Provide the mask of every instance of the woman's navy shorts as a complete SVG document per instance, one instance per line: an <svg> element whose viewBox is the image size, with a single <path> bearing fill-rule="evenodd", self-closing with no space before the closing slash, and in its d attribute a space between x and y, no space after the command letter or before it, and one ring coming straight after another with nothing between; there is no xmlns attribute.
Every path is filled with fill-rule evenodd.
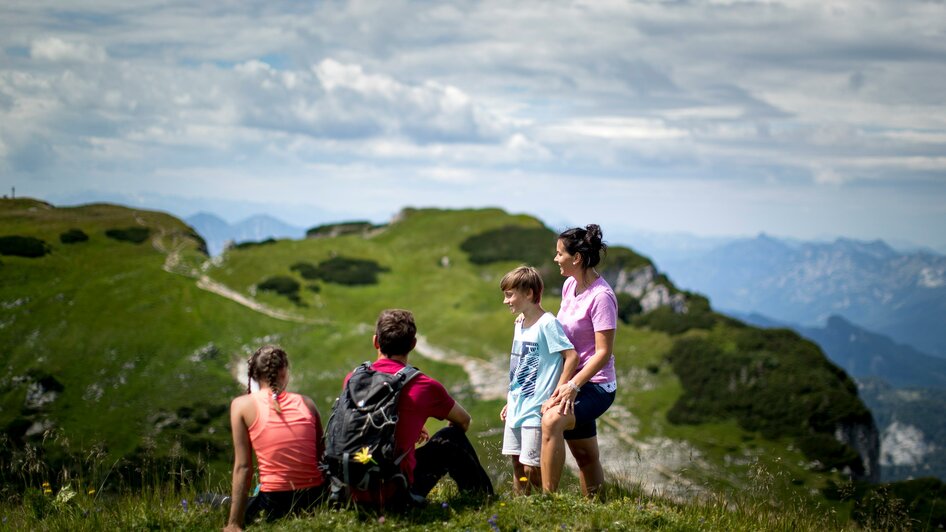
<svg viewBox="0 0 946 532"><path fill-rule="evenodd" d="M615 398L617 392L608 392L599 384L587 382L579 390L574 407L576 421L574 429L564 431L564 440L572 440L590 438L596 436L596 419L609 409Z"/></svg>

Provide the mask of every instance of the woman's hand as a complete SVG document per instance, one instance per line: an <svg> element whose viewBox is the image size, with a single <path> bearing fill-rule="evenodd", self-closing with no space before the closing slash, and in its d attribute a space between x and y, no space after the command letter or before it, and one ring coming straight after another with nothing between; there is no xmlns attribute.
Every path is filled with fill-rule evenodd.
<svg viewBox="0 0 946 532"><path fill-rule="evenodd" d="M507 415L507 410L508 404L507 404L505 405L504 405L500 413L500 419L505 422Z"/></svg>
<svg viewBox="0 0 946 532"><path fill-rule="evenodd" d="M554 406L559 405L559 413L565 415L569 415L574 413L574 405L578 392L570 381L559 385L543 406L543 411Z"/></svg>

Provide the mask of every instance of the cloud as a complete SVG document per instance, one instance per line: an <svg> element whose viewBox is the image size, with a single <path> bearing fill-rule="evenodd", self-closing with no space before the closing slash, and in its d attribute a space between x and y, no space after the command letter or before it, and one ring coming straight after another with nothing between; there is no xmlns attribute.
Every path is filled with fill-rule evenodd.
<svg viewBox="0 0 946 532"><path fill-rule="evenodd" d="M432 189L430 198L446 201L453 195L489 204L505 178L564 187L587 179L630 195L639 181L661 183L667 192L702 181L713 191L753 190L761 202L775 200L761 191L790 186L797 201L829 208L817 198L884 188L891 200L921 190L946 204L946 119L941 102L946 68L946 5L940 2L833 1L584 1L568 3L479 1L454 4L404 2L284 3L247 1L230 4L171 2L123 3L95 0L65 9L59 1L41 0L0 7L0 179L34 182L39 191L90 185L156 190L170 182L197 195L259 193L276 180L284 186L267 197L297 200L293 190L337 193L340 199L358 196L346 187L397 192L402 182ZM692 212L705 213L699 195L687 195ZM571 198L549 195L546 201L560 205Z"/></svg>
<svg viewBox="0 0 946 532"><path fill-rule="evenodd" d="M34 59L56 62L83 62L100 63L106 61L108 57L104 48L87 43L79 42L68 42L56 37L50 37L33 41L30 48L30 56Z"/></svg>

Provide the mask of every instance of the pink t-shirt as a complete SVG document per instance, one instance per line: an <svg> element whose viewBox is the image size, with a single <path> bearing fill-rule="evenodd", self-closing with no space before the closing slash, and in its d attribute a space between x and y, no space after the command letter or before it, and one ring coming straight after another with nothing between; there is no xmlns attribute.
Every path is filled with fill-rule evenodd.
<svg viewBox="0 0 946 532"><path fill-rule="evenodd" d="M262 390L252 394L257 406L257 418L248 429L250 440L258 462L261 491L268 492L296 490L321 485L323 480L318 466L322 434L321 421L308 409L301 395L285 392L279 396L279 403L282 413L278 413L271 404L271 396Z"/></svg>
<svg viewBox="0 0 946 532"><path fill-rule="evenodd" d="M577 282L573 277L569 277L564 284L562 292L562 302L557 317L570 341L574 346L579 356L578 370L582 369L595 353L595 332L616 329L617 319L617 299L611 287L601 276L579 295L575 295ZM616 381L613 352L606 365L592 377L591 382L598 383L610 383Z"/></svg>
<svg viewBox="0 0 946 532"><path fill-rule="evenodd" d="M421 373L412 379L400 393L398 408L398 420L395 432L395 444L398 455L406 451L407 454L399 466L409 482L413 484L413 471L416 464L415 445L428 418L445 419L456 403L441 383ZM399 361L388 359L378 359L371 366L377 371L393 374L406 366ZM346 384L352 374L350 374L345 379Z"/></svg>

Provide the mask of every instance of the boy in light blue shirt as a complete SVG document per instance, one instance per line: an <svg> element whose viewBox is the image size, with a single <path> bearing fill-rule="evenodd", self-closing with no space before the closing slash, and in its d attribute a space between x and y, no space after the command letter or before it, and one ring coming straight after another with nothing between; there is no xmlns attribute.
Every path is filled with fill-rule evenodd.
<svg viewBox="0 0 946 532"><path fill-rule="evenodd" d="M510 364L510 380L507 402L500 415L505 422L502 454L511 456L514 471L513 486L515 494L528 494L532 488L541 489L541 471L540 466L542 405L559 385L563 385L573 376L578 364L577 353L554 315L544 310L540 303L544 284L536 268L521 266L503 276L500 284L504 297L503 303L509 307L511 312L520 316L516 321Z"/></svg>

